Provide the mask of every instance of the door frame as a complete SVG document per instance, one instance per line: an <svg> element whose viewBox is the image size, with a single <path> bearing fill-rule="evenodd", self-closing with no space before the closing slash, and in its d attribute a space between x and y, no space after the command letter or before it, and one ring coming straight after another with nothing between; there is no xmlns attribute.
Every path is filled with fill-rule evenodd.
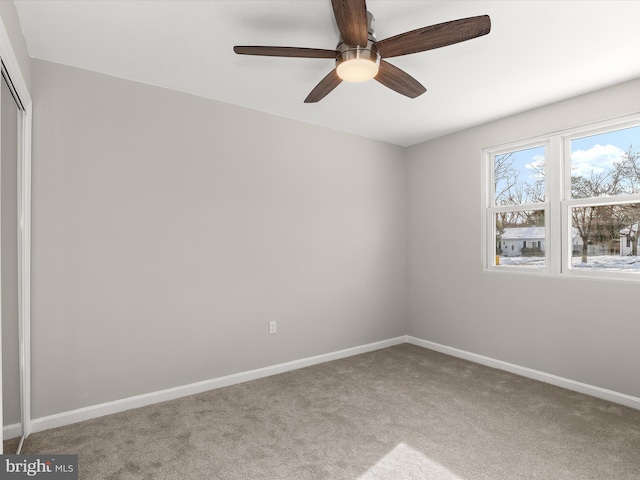
<svg viewBox="0 0 640 480"><path fill-rule="evenodd" d="M4 23L0 17L0 58L10 79L10 83L18 97L23 108L18 127L18 230L19 234L18 245L18 312L19 334L21 418L22 436L18 449L20 451L23 441L31 432L31 267L31 148L32 126L32 100L24 77ZM0 454L2 453L4 434L0 427ZM2 417L2 410L0 407L0 426L3 426ZM2 387L0 381L0 403L2 396Z"/></svg>

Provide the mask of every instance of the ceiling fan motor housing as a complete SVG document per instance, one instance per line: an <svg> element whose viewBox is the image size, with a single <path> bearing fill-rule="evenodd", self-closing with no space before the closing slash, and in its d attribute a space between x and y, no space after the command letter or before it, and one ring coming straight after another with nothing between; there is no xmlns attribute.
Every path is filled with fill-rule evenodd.
<svg viewBox="0 0 640 480"><path fill-rule="evenodd" d="M370 62L375 65L375 72L379 67L381 58L377 48L375 35L373 27L375 19L371 13L367 11L368 35L368 40L366 46L346 44L341 40L336 49L339 53L336 58L336 69L340 72L342 64L356 60L363 62ZM353 81L360 81L358 80L350 80Z"/></svg>
<svg viewBox="0 0 640 480"><path fill-rule="evenodd" d="M358 59L367 60L373 62L378 66L380 62L380 55L374 41L369 40L366 46L348 45L344 43L340 43L337 48L339 54L336 58L336 68L340 66L343 63L351 60Z"/></svg>

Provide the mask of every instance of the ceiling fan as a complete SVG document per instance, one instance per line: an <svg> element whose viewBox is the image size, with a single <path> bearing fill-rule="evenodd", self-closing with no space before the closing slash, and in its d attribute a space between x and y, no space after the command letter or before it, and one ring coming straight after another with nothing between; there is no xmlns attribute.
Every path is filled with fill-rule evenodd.
<svg viewBox="0 0 640 480"><path fill-rule="evenodd" d="M320 101L343 81L360 82L372 79L401 94L414 99L426 91L425 87L407 73L384 60L387 58L421 52L454 44L488 34L491 28L490 16L486 15L471 17L428 26L400 34L380 41L376 40L373 28L374 16L367 11L366 0L332 0L334 14L341 37L335 50L309 48L266 46L235 46L234 50L236 54L267 56L309 58L326 58L335 59L336 67L310 92L304 103L314 103Z"/></svg>

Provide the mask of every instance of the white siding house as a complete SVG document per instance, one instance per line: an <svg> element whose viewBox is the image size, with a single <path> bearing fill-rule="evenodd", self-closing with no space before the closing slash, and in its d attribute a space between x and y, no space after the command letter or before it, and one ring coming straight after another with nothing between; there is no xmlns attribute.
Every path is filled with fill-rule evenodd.
<svg viewBox="0 0 640 480"><path fill-rule="evenodd" d="M632 255L632 241L629 235L630 231L629 227L620 230L620 255ZM635 232L637 246L640 245L640 240L638 237L638 225L637 223L631 226L631 232ZM638 248L637 251L640 251Z"/></svg>
<svg viewBox="0 0 640 480"><path fill-rule="evenodd" d="M538 249L545 252L545 227L515 227L513 228L505 228L502 234L498 239L501 255L510 257L517 256L522 256L522 248ZM572 243L574 252L580 251L583 243L577 229L572 228Z"/></svg>
<svg viewBox="0 0 640 480"><path fill-rule="evenodd" d="M517 227L515 228L505 228L503 233L499 239L501 252L502 256L521 256L523 248L536 248L544 252L545 248L545 227Z"/></svg>

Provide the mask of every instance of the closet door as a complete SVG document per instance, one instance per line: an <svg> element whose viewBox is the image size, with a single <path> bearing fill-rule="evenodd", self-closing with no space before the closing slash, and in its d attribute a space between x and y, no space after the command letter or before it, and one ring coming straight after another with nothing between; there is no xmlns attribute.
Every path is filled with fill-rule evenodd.
<svg viewBox="0 0 640 480"><path fill-rule="evenodd" d="M19 332L18 250L18 129L19 109L3 77L0 81L0 267L0 285L2 352L2 407L3 427L10 427L4 431L14 436L22 434L21 403Z"/></svg>

